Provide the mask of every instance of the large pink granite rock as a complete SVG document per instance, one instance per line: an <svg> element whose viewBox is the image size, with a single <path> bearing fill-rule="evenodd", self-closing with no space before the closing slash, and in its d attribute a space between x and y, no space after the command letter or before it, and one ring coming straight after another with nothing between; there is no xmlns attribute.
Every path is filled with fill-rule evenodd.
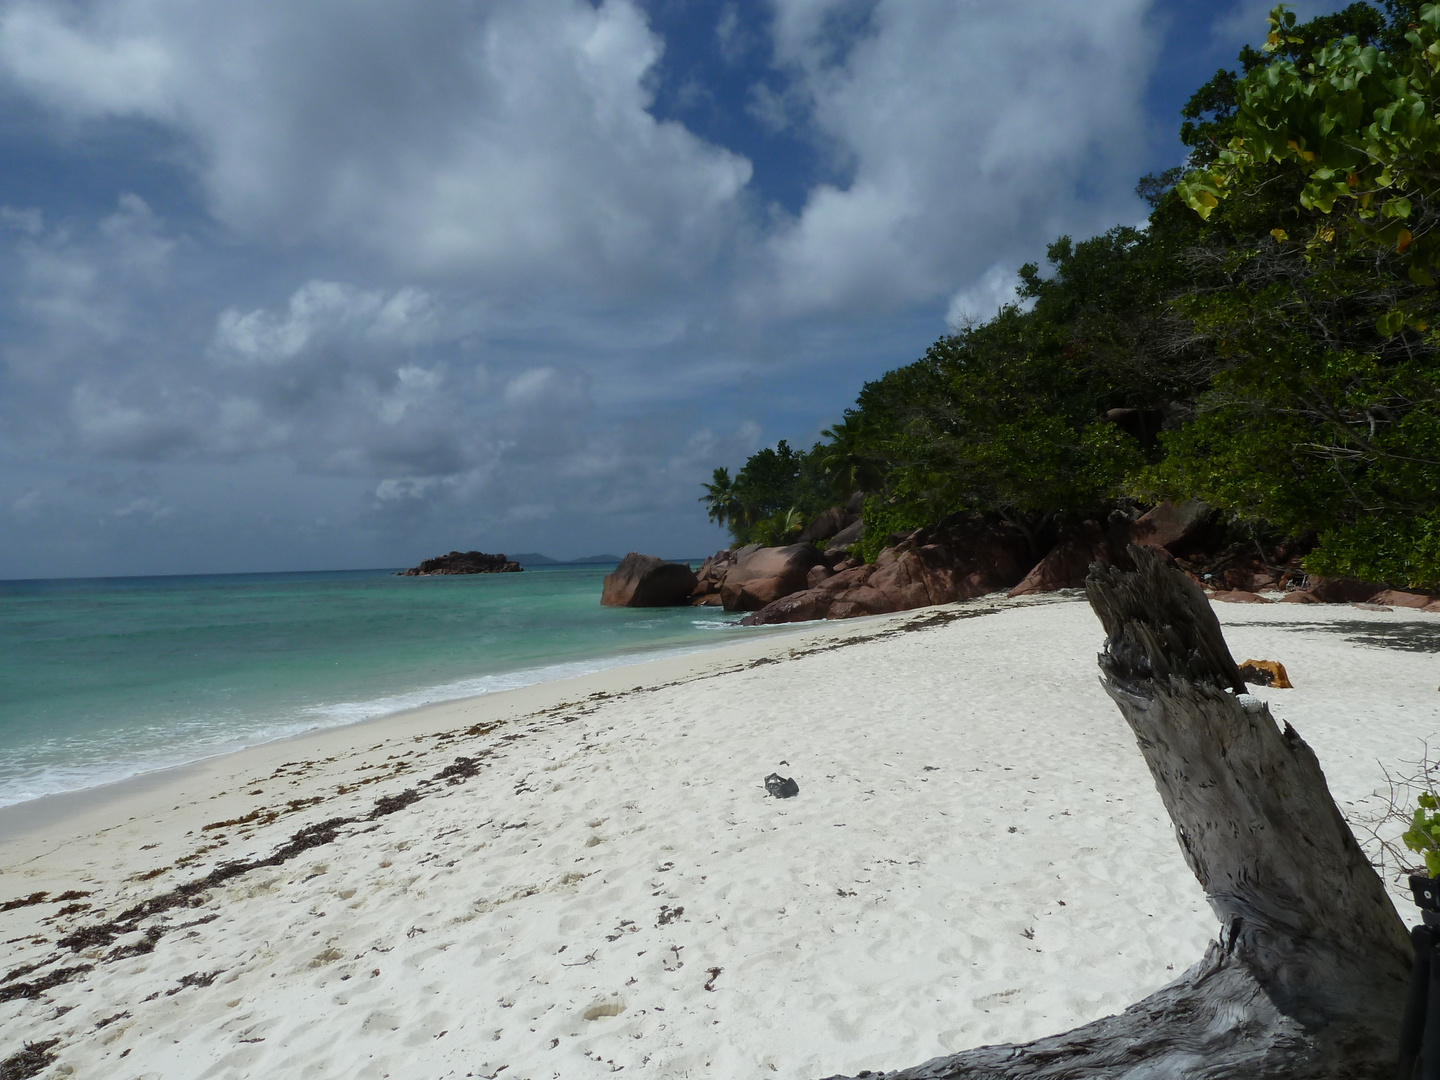
<svg viewBox="0 0 1440 1080"><path fill-rule="evenodd" d="M781 598L807 588L809 570L821 561L820 554L813 544L796 544L783 547L741 549L735 564L728 569L721 590L722 603L726 611L756 611Z"/></svg>
<svg viewBox="0 0 1440 1080"><path fill-rule="evenodd" d="M1212 512L1201 500L1189 499L1178 504L1162 502L1143 515L1130 527L1128 542L1145 547L1163 548L1176 555L1187 541L1193 538L1211 518Z"/></svg>
<svg viewBox="0 0 1440 1080"><path fill-rule="evenodd" d="M1091 563L1098 561L1114 563L1116 559L1112 542L1096 521L1087 520L1072 531L1062 535L1051 549L1007 595L1011 597L1055 591L1061 589L1083 587Z"/></svg>
<svg viewBox="0 0 1440 1080"><path fill-rule="evenodd" d="M705 598L713 595L716 599L714 603L719 604L719 594L725 575L736 560L736 552L729 549L722 549L705 559L696 575L697 582L692 594L696 598L695 603L703 603Z"/></svg>
<svg viewBox="0 0 1440 1080"><path fill-rule="evenodd" d="M874 565L857 567L837 573L813 587L772 601L744 620L749 625L885 613L956 601L1007 589L1022 579L1028 564L1023 536L1010 527L972 520L937 533L921 530L881 552Z"/></svg>
<svg viewBox="0 0 1440 1080"><path fill-rule="evenodd" d="M636 607L677 606L689 603L697 583L696 575L687 564L668 562L653 556L630 552L619 564L614 571L605 577L602 588L601 605Z"/></svg>
<svg viewBox="0 0 1440 1080"><path fill-rule="evenodd" d="M1233 589L1218 591L1212 594L1208 599L1215 601L1233 603L1259 603L1266 604L1274 602L1253 592L1244 590Z"/></svg>
<svg viewBox="0 0 1440 1080"><path fill-rule="evenodd" d="M1369 600L1374 603L1394 607L1417 609L1423 609L1435 602L1436 598L1430 595L1399 590L1391 590L1387 589L1374 594Z"/></svg>
<svg viewBox="0 0 1440 1080"><path fill-rule="evenodd" d="M1317 600L1327 603L1352 603L1369 601L1381 588L1377 584L1346 577L1325 577L1313 575L1309 579L1308 590Z"/></svg>

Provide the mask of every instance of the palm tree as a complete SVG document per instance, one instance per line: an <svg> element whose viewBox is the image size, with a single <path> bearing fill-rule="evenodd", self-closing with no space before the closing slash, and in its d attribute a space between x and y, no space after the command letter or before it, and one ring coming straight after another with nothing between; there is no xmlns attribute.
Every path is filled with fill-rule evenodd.
<svg viewBox="0 0 1440 1080"><path fill-rule="evenodd" d="M830 443L819 448L826 473L839 492L845 494L855 491L868 491L877 486L882 474L870 444L870 435L863 414L847 410L842 420L820 433Z"/></svg>
<svg viewBox="0 0 1440 1080"><path fill-rule="evenodd" d="M722 527L737 520L740 511L740 507L728 469L724 467L718 467L713 471L711 483L702 484L706 492L697 500L705 503L709 519Z"/></svg>

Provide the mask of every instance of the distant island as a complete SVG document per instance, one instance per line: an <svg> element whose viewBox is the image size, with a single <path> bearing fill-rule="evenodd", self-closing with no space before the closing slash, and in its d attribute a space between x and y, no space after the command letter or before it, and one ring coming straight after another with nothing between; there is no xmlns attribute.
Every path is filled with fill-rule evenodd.
<svg viewBox="0 0 1440 1080"><path fill-rule="evenodd" d="M463 575L483 573L510 573L524 571L520 562L508 559L505 554L489 554L477 551L463 552L453 551L448 554L425 560L417 566L396 573L400 576Z"/></svg>
<svg viewBox="0 0 1440 1080"><path fill-rule="evenodd" d="M463 575L485 573L508 573L521 572L526 567L603 564L620 563L620 557L609 554L598 554L572 560L560 560L538 553L522 553L511 557L504 554L489 554L478 551L453 552L425 560L415 567L395 572L401 576Z"/></svg>

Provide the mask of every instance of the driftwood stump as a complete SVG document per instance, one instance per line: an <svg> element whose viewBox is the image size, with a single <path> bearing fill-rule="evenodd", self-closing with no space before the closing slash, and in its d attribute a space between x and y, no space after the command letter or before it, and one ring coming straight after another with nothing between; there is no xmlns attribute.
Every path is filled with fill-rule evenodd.
<svg viewBox="0 0 1440 1080"><path fill-rule="evenodd" d="M1288 723L1281 732L1266 706L1248 696L1216 618L1200 588L1152 551L1131 547L1135 572L1095 564L1087 582L1087 595L1107 634L1099 661L1103 685L1130 725L1172 821L1182 850L1221 924L1203 959L1176 981L1122 1013L1029 1044L980 1047L898 1071L866 1074L873 1080L1146 1078L1393 1078L1411 957L1409 934L1336 806L1314 753Z"/></svg>

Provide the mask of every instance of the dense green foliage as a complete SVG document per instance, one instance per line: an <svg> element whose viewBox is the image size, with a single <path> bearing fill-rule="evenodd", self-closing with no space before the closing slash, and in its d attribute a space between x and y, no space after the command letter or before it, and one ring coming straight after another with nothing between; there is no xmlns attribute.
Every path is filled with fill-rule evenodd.
<svg viewBox="0 0 1440 1080"><path fill-rule="evenodd" d="M1402 835L1402 841L1408 849L1424 855L1426 872L1432 877L1440 876L1440 802L1431 791L1420 793L1409 827Z"/></svg>
<svg viewBox="0 0 1440 1080"><path fill-rule="evenodd" d="M935 523L964 511L1010 520L1040 548L1065 521L1104 515L1125 502L1200 497L1258 536L1319 538L1308 568L1423 588L1440 584L1440 229L1440 124L1440 6L1388 0L1383 11L1364 2L1304 24L1277 8L1264 51L1242 51L1239 72L1220 71L1185 107L1181 138L1191 149L1191 169L1143 178L1137 190L1153 207L1145 229L1120 228L1079 243L1063 237L1048 249L1048 272L1030 264L1020 271L1020 303L944 337L919 360L864 386L853 408L807 453L781 445L752 456L733 481L719 469L706 497L712 519L728 524L737 541L784 542L816 511L859 489L866 492L867 554L871 557L891 530Z"/></svg>
<svg viewBox="0 0 1440 1080"><path fill-rule="evenodd" d="M1277 57L1238 84L1235 108L1212 161L1179 182L1178 195L1205 220L1244 221L1252 237L1269 223L1269 240L1229 243L1216 255L1228 279L1224 288L1176 301L1200 332L1209 334L1226 362L1201 400L1196 420L1173 439L1172 453L1147 477L1159 491L1186 491L1291 531L1318 530L1321 542L1308 565L1317 570L1427 587L1440 581L1440 359L1435 272L1440 272L1440 236L1436 232L1440 130L1436 123L1440 42L1440 5L1393 4L1390 27L1332 37L1298 56L1285 51L1310 39L1288 11L1275 9L1266 49Z"/></svg>
<svg viewBox="0 0 1440 1080"><path fill-rule="evenodd" d="M798 533L813 515L830 505L836 494L844 495L850 490L826 475L826 455L818 450L808 453L793 451L784 439L774 448L765 448L752 455L733 480L726 469L717 467L701 501L705 503L711 520L729 527L739 543L779 544Z"/></svg>

